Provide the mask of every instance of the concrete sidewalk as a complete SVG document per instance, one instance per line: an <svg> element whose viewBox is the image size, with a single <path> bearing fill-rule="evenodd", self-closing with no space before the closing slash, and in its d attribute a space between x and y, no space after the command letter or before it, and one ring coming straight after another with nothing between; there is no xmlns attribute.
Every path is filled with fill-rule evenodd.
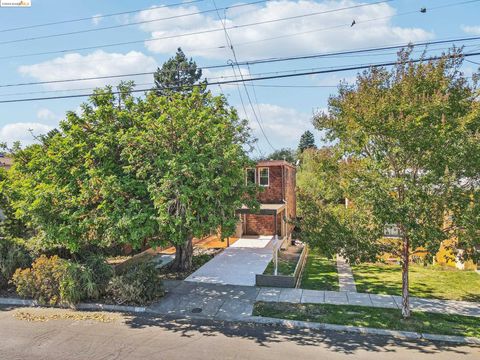
<svg viewBox="0 0 480 360"><path fill-rule="evenodd" d="M339 291L357 292L356 286L351 267L342 256L337 255L336 264L337 262L337 269L339 284Z"/></svg>
<svg viewBox="0 0 480 360"><path fill-rule="evenodd" d="M398 296L347 292L320 291L299 289L263 288L251 286L242 286L211 284L177 281L179 282L166 282L167 294L161 301L149 307L148 311L166 315L185 316L197 316L209 318L229 320L241 319L252 315L253 307L255 301L329 304L346 305L355 305L372 307L400 309L402 299ZM411 306L412 310L480 317L480 304L472 302L415 298L411 297Z"/></svg>

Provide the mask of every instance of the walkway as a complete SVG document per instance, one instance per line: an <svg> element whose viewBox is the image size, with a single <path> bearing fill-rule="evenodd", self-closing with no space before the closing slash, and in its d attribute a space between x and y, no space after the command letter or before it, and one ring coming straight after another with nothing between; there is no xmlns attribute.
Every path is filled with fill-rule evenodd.
<svg viewBox="0 0 480 360"><path fill-rule="evenodd" d="M338 255L337 256L337 270L339 282L339 291L355 292L357 291L352 271L350 266L344 258Z"/></svg>
<svg viewBox="0 0 480 360"><path fill-rule="evenodd" d="M255 286L255 274L262 274L273 257L273 247L276 241L270 236L262 236L255 238L241 238L230 247L226 249L189 276L186 281L193 282L219 284L228 285Z"/></svg>
<svg viewBox="0 0 480 360"><path fill-rule="evenodd" d="M341 305L355 305L382 308L388 308L401 309L401 300L400 296L370 294L364 293L341 292L278 288L263 288L251 286L239 286L211 284L204 284L180 281L176 282L166 282L167 294L161 301L151 306L150 310L159 314L182 316L198 316L219 319L239 319L252 315L253 306L256 301L302 303L334 304ZM480 317L480 303L446 300L426 299L410 297L412 310Z"/></svg>

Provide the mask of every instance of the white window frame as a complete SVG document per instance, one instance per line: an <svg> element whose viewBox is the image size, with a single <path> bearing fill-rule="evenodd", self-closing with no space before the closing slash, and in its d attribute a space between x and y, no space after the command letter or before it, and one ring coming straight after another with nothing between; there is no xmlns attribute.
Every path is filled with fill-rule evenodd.
<svg viewBox="0 0 480 360"><path fill-rule="evenodd" d="M254 184L257 184L257 172L255 168L247 168L245 174L245 184L247 185L249 184L248 179L249 181L248 177L248 173L249 171L253 171L254 177Z"/></svg>
<svg viewBox="0 0 480 360"><path fill-rule="evenodd" d="M263 167L258 169L258 184L263 187L269 187L270 183L269 168L267 167ZM261 184L261 174L262 170L267 170L267 184Z"/></svg>
<svg viewBox="0 0 480 360"><path fill-rule="evenodd" d="M384 232L383 237L388 238L401 238L401 234L398 225L394 224L386 224L384 227Z"/></svg>

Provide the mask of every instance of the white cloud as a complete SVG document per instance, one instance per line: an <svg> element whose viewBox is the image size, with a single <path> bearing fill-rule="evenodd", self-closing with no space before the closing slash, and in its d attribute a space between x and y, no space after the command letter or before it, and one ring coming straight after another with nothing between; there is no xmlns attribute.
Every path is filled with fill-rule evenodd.
<svg viewBox="0 0 480 360"><path fill-rule="evenodd" d="M465 33L473 35L480 35L480 25L478 26L468 26L462 25L461 28Z"/></svg>
<svg viewBox="0 0 480 360"><path fill-rule="evenodd" d="M41 120L47 121L51 121L58 120L58 116L51 110L47 108L40 108L37 112L37 118Z"/></svg>
<svg viewBox="0 0 480 360"><path fill-rule="evenodd" d="M304 53L332 51L340 49L397 43L405 43L424 40L432 38L433 34L422 29L394 26L388 17L396 14L396 9L388 4L383 3L353 9L271 23L228 30L228 34L241 58L254 58ZM318 1L302 0L296 1L281 0L267 2L265 6L249 6L247 11L237 8L227 12L224 20L227 28L252 23L287 17L331 10L359 4L359 2L351 0L333 1ZM173 54L180 45L189 55L213 58L224 58L231 55L228 48L225 48L225 35L223 30L201 34L145 42L145 46L152 52ZM139 26L142 30L151 34L151 38L159 38L178 35L178 34L221 29L223 25L214 12L210 13L152 22ZM199 10L196 6L186 5L174 8L160 8L141 12L134 20L143 21L191 13ZM305 33L301 36L285 37L270 41L261 41L262 39L288 35L293 33ZM317 30L338 26L330 31L319 31ZM354 18L357 23L354 27L348 26ZM378 20L369 22L372 18Z"/></svg>
<svg viewBox="0 0 480 360"><path fill-rule="evenodd" d="M93 15L91 20L93 25L97 26L101 21L102 19L101 14L95 14L97 15Z"/></svg>
<svg viewBox="0 0 480 360"><path fill-rule="evenodd" d="M120 74L155 71L157 67L155 59L137 51L131 51L125 54L117 53L110 53L100 50L84 55L74 53L36 64L19 66L18 71L23 75L27 75L41 81L50 81L66 79L96 77ZM100 87L109 84L111 85L118 84L123 78L111 78L109 79L101 79L78 82L45 84L46 88L55 90L76 89L95 87ZM147 75L135 77L136 83L153 83L152 75Z"/></svg>
<svg viewBox="0 0 480 360"><path fill-rule="evenodd" d="M44 134L53 129L51 126L44 124L36 122L21 122L15 123L8 124L0 128L0 142L6 142L10 146L16 141L20 141L23 146L31 144L35 142L35 137Z"/></svg>
<svg viewBox="0 0 480 360"><path fill-rule="evenodd" d="M261 103L263 104L253 104L256 113L264 131L272 145L277 149L286 147L297 148L300 137L304 131L314 129L311 122L312 114L301 112L291 108L270 104ZM259 125L255 119L251 106L247 106L247 116L239 106L239 116L243 118L247 118L254 135L257 139L264 152L268 153L272 150L269 146L263 135Z"/></svg>

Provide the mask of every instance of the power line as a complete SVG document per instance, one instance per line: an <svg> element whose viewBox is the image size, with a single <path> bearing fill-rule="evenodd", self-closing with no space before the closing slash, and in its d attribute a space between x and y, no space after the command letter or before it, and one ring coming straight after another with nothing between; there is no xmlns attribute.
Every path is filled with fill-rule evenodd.
<svg viewBox="0 0 480 360"><path fill-rule="evenodd" d="M186 14L174 15L166 17L154 19L140 21L103 27L99 27L91 29L87 29L75 31L53 34L25 38L2 41L1 40L0 45L14 43L24 42L58 37L88 33L131 26L169 20L203 14L217 11L214 9L209 9L207 10L193 12ZM248 3L244 3L228 6L218 10L227 10L242 7L254 5L267 2L272 0L259 0L252 2Z"/></svg>
<svg viewBox="0 0 480 360"><path fill-rule="evenodd" d="M472 36L474 37L453 38L441 40L420 42L408 44L388 45L379 47L355 49L353 50L346 50L334 52L305 55L283 57L267 58L255 60L239 62L238 65L253 65L277 62L301 60L326 57L349 54L368 53L385 50L400 49L409 46L416 47L461 42L480 40L480 36ZM72 82L107 79L114 78L142 76L155 74L152 72L139 72L137 73L131 73L112 75L65 79L44 81L4 84L0 84L0 88L37 85ZM232 66L229 64L219 64L210 66L196 67L203 70L208 69L226 68Z"/></svg>
<svg viewBox="0 0 480 360"><path fill-rule="evenodd" d="M180 2L176 3L139 9L128 11L99 15L95 15L87 17L51 22L39 24L22 26L18 27L3 29L0 30L0 33L4 32L8 32L22 30L55 25L91 20L93 17L98 18L103 18L129 14L138 12L156 10L156 9L167 8L182 5L186 5L201 2L205 0L192 0L190 1Z"/></svg>
<svg viewBox="0 0 480 360"><path fill-rule="evenodd" d="M237 43L236 47L241 46L250 45L256 43L287 38L318 32L341 28L351 28L351 23L346 24L338 25L335 26L320 28L294 33L282 35L255 40ZM374 18L362 21L356 21L355 25L363 24L392 18L395 17L410 15L420 13L420 10L414 10L387 16ZM456 2L428 8L428 12L445 8L468 4L477 2L480 0L469 0L461 2Z"/></svg>
<svg viewBox="0 0 480 360"><path fill-rule="evenodd" d="M153 38L114 43L76 48L42 52L2 56L0 59L6 59L26 57L64 53L75 51L92 50L92 49L112 47L148 42L156 41L189 36L200 35L222 31L226 31L222 28L216 28L214 29L210 29L192 32ZM225 28L226 30L239 29L252 26L256 26L266 24L277 22L302 18L341 11L374 5L376 4L390 2L395 0L385 0L372 3L359 4L352 6L334 9L326 11L312 13L287 17L249 23L231 26ZM480 0L472 0L475 1L480 1Z"/></svg>
<svg viewBox="0 0 480 360"><path fill-rule="evenodd" d="M248 90L245 86L244 78L240 67L238 64L238 60L233 45L226 28L225 24L220 15L217 9L217 15L223 27L227 44L232 52L235 62L238 68L240 77L244 86L244 89L255 119L258 124L261 131L265 139L271 148L275 151L275 149L271 143L263 128L262 123L259 118L252 103ZM235 75L235 71L234 64L232 64L232 69ZM217 8L215 0L212 0L215 8ZM258 100L257 102L257 108L258 106ZM247 114L245 111L245 117Z"/></svg>
<svg viewBox="0 0 480 360"><path fill-rule="evenodd" d="M398 64L397 60L396 61L387 62L357 66L344 67L333 69L313 71L299 73L267 76L244 79L245 80L239 79L229 80L207 83L208 86L217 85L232 84L246 82L258 81L275 79L296 77L321 74L358 70L381 67L392 66ZM49 97L29 98L23 99L1 100L0 103L29 102L27 101L49 100L93 96L98 96L95 94L77 94L71 95ZM459 55L455 54L447 55L447 58L464 58L472 56L479 56L480 52L475 52ZM441 58L437 56L435 57L415 59L408 60L409 63L414 63L438 60ZM132 90L133 93L142 92L147 92L152 89L148 88L146 89L136 89ZM204 86L202 84L195 84L188 87ZM170 87L173 89L177 89L179 87ZM119 91L111 93L118 94Z"/></svg>
<svg viewBox="0 0 480 360"><path fill-rule="evenodd" d="M467 59L466 61L473 64L478 65L480 66L480 63L478 62L472 61Z"/></svg>

